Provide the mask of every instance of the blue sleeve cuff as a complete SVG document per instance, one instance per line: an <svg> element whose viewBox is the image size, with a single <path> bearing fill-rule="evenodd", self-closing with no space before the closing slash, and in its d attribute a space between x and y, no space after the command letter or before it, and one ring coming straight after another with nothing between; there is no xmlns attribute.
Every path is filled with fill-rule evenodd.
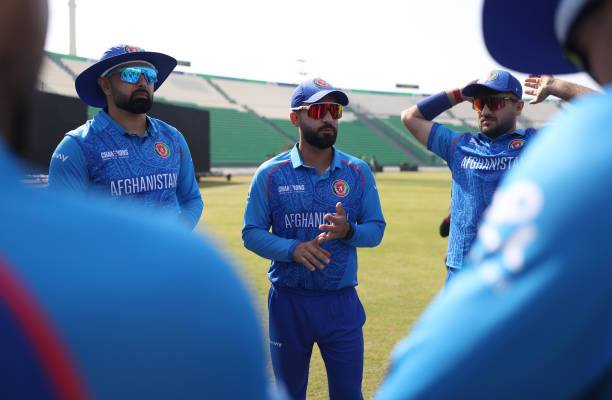
<svg viewBox="0 0 612 400"><path fill-rule="evenodd" d="M287 254L289 260L292 261L293 261L293 254L296 248L301 242L298 240L294 240L290 247L289 248Z"/></svg>

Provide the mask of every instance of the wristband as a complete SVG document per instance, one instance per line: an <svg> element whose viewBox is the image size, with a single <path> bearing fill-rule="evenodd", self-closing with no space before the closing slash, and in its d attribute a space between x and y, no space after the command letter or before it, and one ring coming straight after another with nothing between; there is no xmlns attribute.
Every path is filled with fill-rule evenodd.
<svg viewBox="0 0 612 400"><path fill-rule="evenodd" d="M465 100L461 93L461 89L457 88L458 89L454 89L452 92L453 97L456 103L457 105Z"/></svg>
<svg viewBox="0 0 612 400"><path fill-rule="evenodd" d="M451 108L450 99L449 101L447 93L443 91L437 94L432 95L417 102L417 107L425 119L430 121L437 116L443 112Z"/></svg>

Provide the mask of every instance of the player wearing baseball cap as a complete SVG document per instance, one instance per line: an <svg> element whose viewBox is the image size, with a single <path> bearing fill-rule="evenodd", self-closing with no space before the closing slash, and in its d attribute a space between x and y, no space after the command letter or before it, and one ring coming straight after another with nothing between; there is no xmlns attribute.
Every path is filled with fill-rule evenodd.
<svg viewBox="0 0 612 400"><path fill-rule="evenodd" d="M347 95L320 78L302 82L292 94L290 120L299 131L299 142L289 151L283 152L260 166L253 177L246 206L242 236L246 248L271 261L268 275L271 285L268 299L270 347L275 378L284 383L292 399L305 399L313 343L317 343L326 365L331 399L361 399L364 348L362 327L365 322L365 313L355 289L357 282L357 247L375 247L382 241L385 224L373 175L365 162L335 148L339 120L348 101Z"/></svg>
<svg viewBox="0 0 612 400"><path fill-rule="evenodd" d="M168 77L176 65L176 59L161 53L149 52L134 46L118 45L107 50L98 62L88 68L77 77L75 85L79 97L89 106L103 108L94 118L67 134L57 147L51 159L49 174L49 187L77 192L97 192L116 198L131 199L146 206L164 210L178 216L193 230L201 215L203 206L189 149L183 135L175 128L159 120L146 115L153 103L153 94Z"/></svg>
<svg viewBox="0 0 612 400"><path fill-rule="evenodd" d="M522 99L523 93L521 83L509 72L501 70L493 70L484 77L462 88L439 93L422 100L402 113L402 120L407 129L425 146L446 161L452 174L452 185L450 231L446 261L447 275L447 283L464 267L467 255L476 237L478 226L484 211L488 206L503 174L513 168L526 145L534 137L536 130L532 128L524 129L517 129L516 122L524 106ZM455 131L449 127L431 121L437 116L453 106L467 100L471 101L479 124L480 132L473 134ZM548 85L548 93L567 99L577 92L576 87L583 87L568 82L557 80L554 85ZM536 85L536 90L544 90Z"/></svg>
<svg viewBox="0 0 612 400"><path fill-rule="evenodd" d="M511 8L505 0L484 0L483 25L486 44L493 57L506 66L528 73L575 73L582 68L604 87L605 94L583 97L539 133L539 139L531 145L516 168L505 177L484 219L471 255L470 268L461 274L445 293L436 299L415 325L410 336L395 348L390 372L378 395L378 399L436 398L557 399L608 399L612 397L612 324L608 316L612 315L612 272L608 253L612 215L609 196L612 183L612 136L609 131L612 120L612 57L612 0L571 0L513 1Z"/></svg>
<svg viewBox="0 0 612 400"><path fill-rule="evenodd" d="M402 120L407 129L425 146L445 160L452 173L451 209L450 230L446 261L447 273L447 283L464 265L466 256L475 238L479 221L491 198L503 173L512 168L524 146L536 134L534 129L516 129L516 121L523 108L521 83L507 71L494 70L479 80L463 88L440 93L426 98L402 113ZM431 121L439 114L466 99L472 99L481 132L474 135L466 132L458 132L446 126Z"/></svg>

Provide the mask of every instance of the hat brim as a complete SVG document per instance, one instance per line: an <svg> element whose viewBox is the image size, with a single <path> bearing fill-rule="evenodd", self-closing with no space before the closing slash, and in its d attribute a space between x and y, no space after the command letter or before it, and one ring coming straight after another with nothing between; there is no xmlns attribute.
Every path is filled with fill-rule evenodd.
<svg viewBox="0 0 612 400"><path fill-rule="evenodd" d="M483 91L493 93L503 93L508 92L505 90L501 90L492 86L489 86L485 84L473 83L463 88L461 92L462 96L467 97L475 97L478 93Z"/></svg>
<svg viewBox="0 0 612 400"><path fill-rule="evenodd" d="M563 74L579 72L577 67L569 61L555 35L555 14L559 0L515 0L511 4L503 0L485 0L482 15L482 25L485 44L492 57L503 66L519 72L535 74Z"/></svg>
<svg viewBox="0 0 612 400"><path fill-rule="evenodd" d="M158 89L177 65L177 59L162 53L144 51L128 53L106 59L98 62L83 71L75 80L75 86L77 93L83 102L91 106L101 108L106 107L106 98L98 84L98 79L103 72L116 65L127 62L140 60L148 62L155 66L158 72L158 79L154 86L154 90Z"/></svg>
<svg viewBox="0 0 612 400"><path fill-rule="evenodd" d="M334 94L336 97L338 102L343 106L348 106L349 102L348 96L343 92L339 90L334 89L330 90L323 90L316 93L303 102L308 104L313 103L318 101L329 94Z"/></svg>

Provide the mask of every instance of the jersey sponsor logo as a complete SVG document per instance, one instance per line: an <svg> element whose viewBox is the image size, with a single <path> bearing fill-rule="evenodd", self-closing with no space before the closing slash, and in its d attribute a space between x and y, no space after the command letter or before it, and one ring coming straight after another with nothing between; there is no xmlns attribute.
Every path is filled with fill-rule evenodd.
<svg viewBox="0 0 612 400"><path fill-rule="evenodd" d="M329 87L329 84L324 80L320 78L315 78L313 81L313 82L317 87L321 88L325 88Z"/></svg>
<svg viewBox="0 0 612 400"><path fill-rule="evenodd" d="M63 162L64 162L70 157L61 153L53 153L52 158L58 159Z"/></svg>
<svg viewBox="0 0 612 400"><path fill-rule="evenodd" d="M341 179L338 179L332 183L332 189L335 194L340 197L345 197L349 194L350 190L350 187L347 182Z"/></svg>
<svg viewBox="0 0 612 400"><path fill-rule="evenodd" d="M172 189L176 188L177 180L177 173L165 173L163 174L157 174L110 181L110 185L111 195L116 196L130 195L135 194L159 190Z"/></svg>
<svg viewBox="0 0 612 400"><path fill-rule="evenodd" d="M114 159L121 158L125 158L129 157L129 153L127 149L119 149L121 150L116 150L104 151L100 153L101 159L104 160Z"/></svg>
<svg viewBox="0 0 612 400"><path fill-rule="evenodd" d="M278 188L278 193L281 194L296 193L300 193L305 192L305 185L295 185L291 184L293 185L279 185Z"/></svg>
<svg viewBox="0 0 612 400"><path fill-rule="evenodd" d="M170 149L168 145L163 142L159 141L157 141L154 146L157 153L160 157L165 159L166 158L170 155Z"/></svg>
<svg viewBox="0 0 612 400"><path fill-rule="evenodd" d="M270 345L275 346L273 347L281 348L283 344L280 342L275 341L271 340L269 340Z"/></svg>
<svg viewBox="0 0 612 400"><path fill-rule="evenodd" d="M525 140L523 139L513 139L509 144L508 148L511 150L519 149L520 148L524 146L525 142Z"/></svg>
<svg viewBox="0 0 612 400"><path fill-rule="evenodd" d="M320 225L325 224L324 217L325 213L321 212L305 212L301 213L291 213L285 214L284 221L285 219L285 226L287 229L296 228L318 228Z"/></svg>
<svg viewBox="0 0 612 400"><path fill-rule="evenodd" d="M518 157L504 157L488 158L472 156L465 156L462 161L460 165L462 169L479 170L489 170L493 171L510 169L514 167L518 161Z"/></svg>

